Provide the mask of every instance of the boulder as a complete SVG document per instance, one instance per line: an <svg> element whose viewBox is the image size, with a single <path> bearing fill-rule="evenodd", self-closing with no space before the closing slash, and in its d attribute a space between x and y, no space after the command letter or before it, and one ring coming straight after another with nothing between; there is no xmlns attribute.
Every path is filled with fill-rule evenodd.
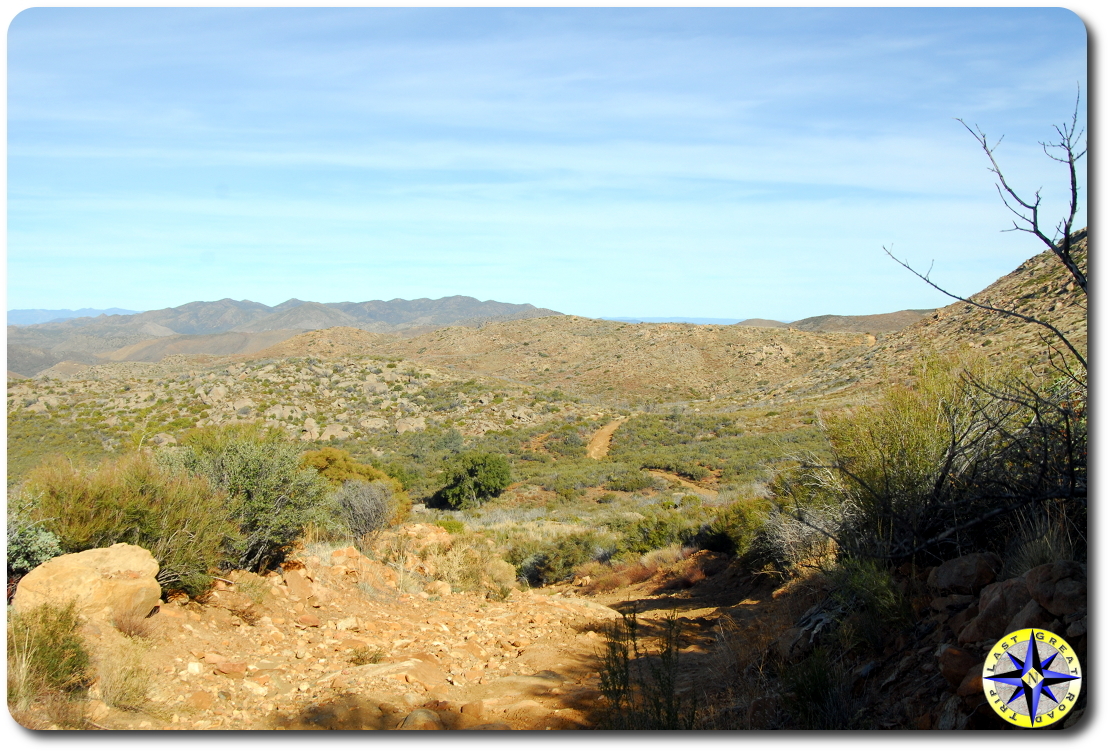
<svg viewBox="0 0 1110 753"><path fill-rule="evenodd" d="M426 429L426 423L424 417L415 417L413 418L406 418L398 419L395 424L396 432L399 434L411 431L422 431Z"/></svg>
<svg viewBox="0 0 1110 753"><path fill-rule="evenodd" d="M1012 632L1016 630L1028 628L1048 628L1054 619L1053 615L1043 609L1035 599L1030 599L1027 603L1009 622L1004 632Z"/></svg>
<svg viewBox="0 0 1110 753"><path fill-rule="evenodd" d="M979 659L973 654L965 650L949 645L941 647L938 651L938 660L940 672L953 688L958 687L967 675L970 668L974 666Z"/></svg>
<svg viewBox="0 0 1110 753"><path fill-rule="evenodd" d="M993 582L1003 566L1000 558L992 553L973 553L944 562L930 573L927 585L938 591L974 595L980 592L983 587Z"/></svg>
<svg viewBox="0 0 1110 753"><path fill-rule="evenodd" d="M141 547L120 543L106 548L98 548L56 557L38 566L20 580L12 604L16 612L26 612L46 603L61 607L75 601L79 613L87 619L111 622L116 616L133 615L147 616L158 606L161 587L155 578L160 567L150 552Z"/></svg>
<svg viewBox="0 0 1110 753"><path fill-rule="evenodd" d="M1063 560L1030 569L1025 575L1025 582L1032 597L1046 610L1056 616L1066 616L1087 607L1087 580L1085 567L1077 562Z"/></svg>
<svg viewBox="0 0 1110 753"><path fill-rule="evenodd" d="M407 730L417 729L420 730L443 730L443 726L440 717L436 712L429 709L420 708L416 709L409 713L400 725L398 729Z"/></svg>
<svg viewBox="0 0 1110 753"><path fill-rule="evenodd" d="M1005 633L1010 622L1028 603L1030 596L1024 577L1018 577L1005 581L991 584L982 589L980 596L977 616L960 631L958 641L965 644L986 640L997 640Z"/></svg>

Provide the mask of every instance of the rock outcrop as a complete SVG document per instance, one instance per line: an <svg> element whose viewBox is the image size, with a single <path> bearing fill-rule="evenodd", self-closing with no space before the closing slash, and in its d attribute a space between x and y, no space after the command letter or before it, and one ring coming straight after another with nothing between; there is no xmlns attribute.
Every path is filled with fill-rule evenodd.
<svg viewBox="0 0 1110 753"><path fill-rule="evenodd" d="M20 580L12 604L17 612L29 611L43 604L62 606L74 601L79 613L87 619L110 622L122 616L147 616L158 606L161 588L156 579L160 566L148 550L133 545L121 543L105 548L92 549L56 557L38 566Z"/></svg>

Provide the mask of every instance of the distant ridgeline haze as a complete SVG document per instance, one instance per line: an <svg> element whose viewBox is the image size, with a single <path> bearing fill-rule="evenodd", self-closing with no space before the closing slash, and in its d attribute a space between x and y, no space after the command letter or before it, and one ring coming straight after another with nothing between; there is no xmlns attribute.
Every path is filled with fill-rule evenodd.
<svg viewBox="0 0 1110 753"><path fill-rule="evenodd" d="M559 312L530 305L483 301L468 296L452 296L434 300L428 299L328 303L324 304L293 299L272 307L257 302L227 299L211 302L196 302L174 307L137 313L120 309L68 311L24 310L9 311L8 370L29 377L60 363L89 364L125 360L155 360L172 353L225 355L256 352L302 332L342 326L378 333L404 332L410 336L445 326L479 326L483 323L559 315Z"/></svg>

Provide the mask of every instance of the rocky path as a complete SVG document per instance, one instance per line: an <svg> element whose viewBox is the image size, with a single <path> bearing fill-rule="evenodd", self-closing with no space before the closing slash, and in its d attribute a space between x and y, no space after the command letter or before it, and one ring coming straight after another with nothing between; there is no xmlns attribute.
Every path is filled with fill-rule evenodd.
<svg viewBox="0 0 1110 753"><path fill-rule="evenodd" d="M612 437L615 432L624 422L628 420L628 417L622 417L603 426L595 432L588 442L586 454L588 458L598 460L603 459L608 454Z"/></svg>
<svg viewBox="0 0 1110 753"><path fill-rule="evenodd" d="M465 728L576 729L594 727L598 697L596 659L604 644L602 627L617 614L611 609L568 593L512 591L504 602L473 593L400 593L378 570L388 570L351 549L334 552L327 562L305 557L304 566L265 578L265 593L225 584L203 603L166 604L150 620L144 663L158 672L147 713L121 711L94 699L89 718L101 728L208 729L461 729Z"/></svg>

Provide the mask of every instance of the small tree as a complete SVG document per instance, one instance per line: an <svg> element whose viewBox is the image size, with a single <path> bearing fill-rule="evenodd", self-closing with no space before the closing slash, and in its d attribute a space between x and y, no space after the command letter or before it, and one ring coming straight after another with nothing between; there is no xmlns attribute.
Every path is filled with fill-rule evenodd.
<svg viewBox="0 0 1110 753"><path fill-rule="evenodd" d="M504 456L493 453L471 451L460 454L446 471L446 484L435 495L437 501L454 509L466 509L478 507L484 502L501 494L508 486L511 481L511 469L508 461Z"/></svg>

